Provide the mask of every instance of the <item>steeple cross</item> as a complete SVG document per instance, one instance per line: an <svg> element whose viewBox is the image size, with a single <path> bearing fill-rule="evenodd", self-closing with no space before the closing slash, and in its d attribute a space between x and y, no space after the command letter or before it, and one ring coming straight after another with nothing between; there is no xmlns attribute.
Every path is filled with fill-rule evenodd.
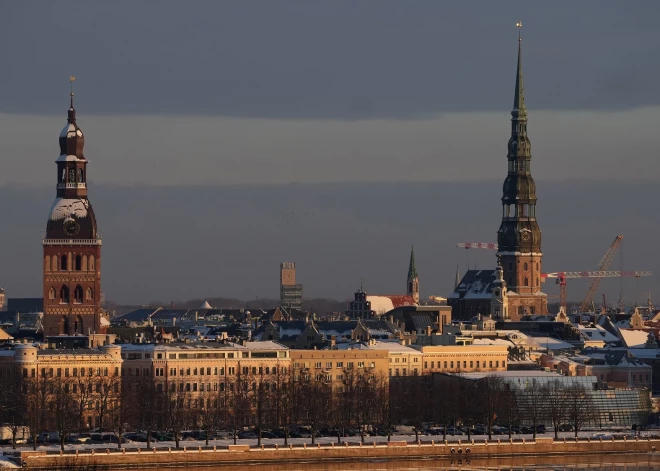
<svg viewBox="0 0 660 471"><path fill-rule="evenodd" d="M73 75L72 74L69 78L70 82L70 98L71 108L73 108L73 99L74 95L73 88L73 83L76 79L77 78Z"/></svg>

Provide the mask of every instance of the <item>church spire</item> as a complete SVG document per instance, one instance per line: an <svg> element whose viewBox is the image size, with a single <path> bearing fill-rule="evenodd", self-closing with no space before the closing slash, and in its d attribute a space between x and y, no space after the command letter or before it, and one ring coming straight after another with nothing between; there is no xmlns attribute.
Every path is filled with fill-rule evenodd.
<svg viewBox="0 0 660 471"><path fill-rule="evenodd" d="M409 265L408 274L408 281L410 281L416 278L418 278L417 269L416 271L415 261L414 246L411 245L411 249Z"/></svg>
<svg viewBox="0 0 660 471"><path fill-rule="evenodd" d="M526 119L527 113L525 105L524 92L523 72L522 68L521 35L522 22L518 22L516 25L518 28L518 53L517 68L515 88L514 101L512 116L515 119Z"/></svg>
<svg viewBox="0 0 660 471"><path fill-rule="evenodd" d="M410 257L407 280L407 295L412 296L415 303L419 303L419 279L415 264L414 246L411 246L411 250Z"/></svg>

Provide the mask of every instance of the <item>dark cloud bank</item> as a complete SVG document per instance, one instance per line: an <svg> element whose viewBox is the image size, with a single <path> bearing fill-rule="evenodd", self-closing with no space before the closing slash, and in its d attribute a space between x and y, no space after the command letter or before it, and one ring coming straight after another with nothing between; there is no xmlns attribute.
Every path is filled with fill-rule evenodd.
<svg viewBox="0 0 660 471"><path fill-rule="evenodd" d="M461 240L494 241L500 221L500 181L435 183L343 183L310 185L189 187L127 187L91 185L90 199L98 216L103 238L103 288L110 300L127 303L146 303L153 300L201 298L215 296L233 297L245 300L278 296L278 264L282 261L296 261L307 296L347 299L363 279L366 289L375 293L398 293L404 289L409 247L415 243L423 295L445 295L451 290L456 265L475 264L490 269L495 263L494 253L487 251L466 253L453 247ZM538 218L544 235L545 271L593 269L616 234L624 235L624 268L660 272L656 241L660 226L657 216L658 186L651 182L540 181ZM5 221L0 230L3 263L0 284L8 289L10 296L41 295L41 238L55 189L0 186L0 207ZM645 298L647 291L660 296L655 279L625 280L626 299ZM611 300L619 296L619 282L612 279L601 284ZM569 285L569 299L583 296L586 284L579 280ZM546 291L556 294L556 286L548 284ZM618 259L612 268L620 268Z"/></svg>

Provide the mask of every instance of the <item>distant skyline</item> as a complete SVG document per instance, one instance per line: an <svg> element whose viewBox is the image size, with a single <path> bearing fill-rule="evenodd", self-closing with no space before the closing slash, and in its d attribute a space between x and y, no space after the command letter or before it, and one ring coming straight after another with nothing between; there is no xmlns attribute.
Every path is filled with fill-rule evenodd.
<svg viewBox="0 0 660 471"><path fill-rule="evenodd" d="M619 1L539 2L334 1L326 2L247 0L240 2L195 1L41 2L28 0L0 3L0 196L0 209L5 218L0 234L4 255L0 281L11 295L40 295L40 238L55 191L57 137L67 118L69 75L76 75L75 98L89 165L90 194L104 237L103 290L115 301L145 303L155 299L221 296L244 298L277 297L277 265L284 260L297 261L306 296L349 297L364 277L371 292L402 292L410 243L417 245L422 294L446 295L463 254L451 248L460 239L494 241L500 217L501 184L505 176L516 59L516 21L523 21L523 62L534 175L537 182L546 271L592 268L617 233L626 236L626 268L660 271L654 238L660 228L657 216L660 135L656 130L660 117L660 65L656 64L660 3L648 0L630 5ZM653 280L639 280L634 290L654 292ZM474 263L493 265L492 254L475 255ZM302 220L292 213L316 215ZM229 275L240 265L240 276Z"/></svg>

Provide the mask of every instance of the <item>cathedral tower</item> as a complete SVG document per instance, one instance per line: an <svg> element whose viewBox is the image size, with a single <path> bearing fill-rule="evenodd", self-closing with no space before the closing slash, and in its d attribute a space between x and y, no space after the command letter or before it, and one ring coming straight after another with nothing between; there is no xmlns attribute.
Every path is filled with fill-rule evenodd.
<svg viewBox="0 0 660 471"><path fill-rule="evenodd" d="M519 32L517 71L511 123L511 137L508 144L508 173L503 186L502 207L503 205L502 221L498 233L498 257L501 261L504 280L509 290L509 295L513 292L517 296L509 296L509 315L518 317L527 314L540 314L547 313L547 296L541 292L541 265L542 261L541 242L541 233L536 218L536 204L535 183L531 174L531 149L527 131L527 111L525 105L521 52L521 38Z"/></svg>
<svg viewBox="0 0 660 471"><path fill-rule="evenodd" d="M414 248L415 247L411 246L411 251L408 271L407 280L407 295L412 296L415 303L419 303L419 279L415 264L415 259Z"/></svg>
<svg viewBox="0 0 660 471"><path fill-rule="evenodd" d="M44 307L43 328L44 336L102 333L100 299L101 239L92 207L87 197L87 161L83 155L84 136L77 124L72 91L67 123L59 136L60 156L56 161L57 169L57 193L49 214L43 246L43 285Z"/></svg>

